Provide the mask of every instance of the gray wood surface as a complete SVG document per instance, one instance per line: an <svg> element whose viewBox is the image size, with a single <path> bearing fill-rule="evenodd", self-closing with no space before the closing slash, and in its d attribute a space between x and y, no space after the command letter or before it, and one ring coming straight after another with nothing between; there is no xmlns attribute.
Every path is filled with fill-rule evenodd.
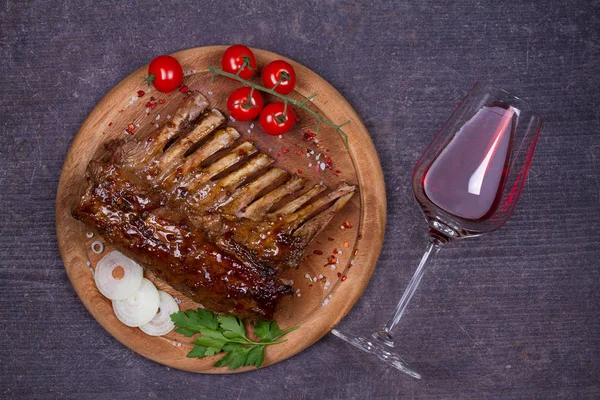
<svg viewBox="0 0 600 400"><path fill-rule="evenodd" d="M600 329L599 305L600 208L600 1L419 1L407 2L263 1L208 2L8 1L0 3L0 201L3 217L0 223L0 398L130 399L163 398L258 399L591 399L600 398ZM310 67L339 89L364 119L381 157L388 191L389 217L383 253L372 280L360 302L339 326L367 333L388 319L425 246L425 226L409 186L412 166L446 118L476 79L486 79L531 101L544 114L546 122L520 203L512 219L500 230L488 236L456 243L442 251L405 317L399 333L405 358L426 377L421 381L413 380L329 336L296 357L264 370L233 376L203 376L172 370L136 355L107 334L84 308L68 282L57 248L54 227L54 201L61 164L71 141L87 114L110 88L156 55L191 47L238 42L284 54Z"/></svg>

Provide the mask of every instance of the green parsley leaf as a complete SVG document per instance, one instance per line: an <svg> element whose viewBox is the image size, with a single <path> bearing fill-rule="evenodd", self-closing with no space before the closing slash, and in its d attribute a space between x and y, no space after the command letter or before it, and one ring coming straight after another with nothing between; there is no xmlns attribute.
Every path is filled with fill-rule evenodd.
<svg viewBox="0 0 600 400"><path fill-rule="evenodd" d="M199 345L195 346L194 347L187 355L188 358L205 358L203 357L210 355L206 353L207 348L203 346L197 346Z"/></svg>
<svg viewBox="0 0 600 400"><path fill-rule="evenodd" d="M264 353L266 346L253 346L248 353L246 360L245 366L254 365L258 368L261 366L264 360Z"/></svg>
<svg viewBox="0 0 600 400"><path fill-rule="evenodd" d="M184 312L181 311L173 314L171 314L171 318L177 327L189 328L187 330L197 330L201 328L218 329L218 321L212 312L203 309L199 309L195 311L191 310Z"/></svg>
<svg viewBox="0 0 600 400"><path fill-rule="evenodd" d="M298 327L294 327L282 332L276 322L260 321L255 324L255 334L263 340L258 342L252 341L247 337L243 322L235 316L216 316L210 311L202 309L197 310L189 310L172 314L171 318L177 327L176 332L188 337L198 335L193 342L194 346L186 356L190 358L203 358L224 352L224 357L215 362L214 367L227 367L232 370L245 366L253 365L258 368L263 364L266 346L283 342L275 340Z"/></svg>
<svg viewBox="0 0 600 400"><path fill-rule="evenodd" d="M256 335L265 341L272 341L280 337L283 333L278 326L277 321L268 322L270 321L258 321L255 326L254 330Z"/></svg>
<svg viewBox="0 0 600 400"><path fill-rule="evenodd" d="M229 338L243 338L247 339L244 326L242 322L238 318L234 316L218 316L217 319L220 325L220 327L223 331L223 335Z"/></svg>

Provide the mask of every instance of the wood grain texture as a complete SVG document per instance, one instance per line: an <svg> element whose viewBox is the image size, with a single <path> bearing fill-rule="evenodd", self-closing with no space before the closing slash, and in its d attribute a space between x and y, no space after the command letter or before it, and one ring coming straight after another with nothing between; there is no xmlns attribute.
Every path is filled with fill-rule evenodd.
<svg viewBox="0 0 600 400"><path fill-rule="evenodd" d="M596 399L600 397L600 271L597 264L600 256L600 90L600 4L596 1L534 1L474 2L469 0L408 2L383 0L375 2L327 1L206 1L200 5L192 2L42 1L16 2L0 2L0 203L3 213L0 225L0 393L1 399L291 399L295 400L484 399ZM192 47L239 42L276 52L303 63L337 88L358 113L371 135L383 167L388 208L385 240L376 270L362 297L340 325L344 329L367 333L389 318L424 249L425 224L410 190L410 175L415 162L475 80L487 80L526 99L544 114L545 123L525 187L514 215L503 228L485 237L456 243L440 252L399 326L403 358L425 375L420 382L389 369L366 354L356 352L331 335L286 361L249 374L221 375L194 374L171 369L142 357L116 341L84 308L67 277L56 243L54 208L58 179L68 148L86 116L112 87L157 55Z"/></svg>
<svg viewBox="0 0 600 400"><path fill-rule="evenodd" d="M287 59L296 69L298 76L296 88L292 96L302 101L315 92L319 95L311 101L311 107L333 122L339 123L350 120L344 132L352 138L349 149L345 148L343 140L335 130L325 126L319 132L317 145L303 140L303 129L316 129L316 122L308 113L298 110L299 121L293 129L281 138L273 137L251 128L258 121L244 123L228 121L242 134L243 140L252 139L256 147L274 158L278 167L292 172L301 171L309 186L321 182L333 189L343 182L358 185L358 195L353 198L315 239L298 269L282 272L281 277L293 281L294 295L281 300L274 317L283 329L299 325L297 330L286 336L286 343L268 348L263 366L268 366L298 353L318 340L340 321L355 303L366 286L375 266L383 241L386 207L383 177L377 154L366 129L352 108L337 91L316 74L294 61ZM110 302L96 289L88 260L93 268L101 257L112 250L108 245L100 256L91 251L91 243L98 238L86 239L87 229L70 215L80 197L87 165L107 141L127 136L123 129L131 124L135 126L135 135L142 137L156 129L155 124L173 114L186 94L174 92L168 96L149 90L143 79L148 69L145 65L119 83L95 107L82 125L67 154L59 183L56 204L56 224L59 247L69 279L86 307L102 326L121 342L135 351L162 364L187 371L207 373L232 373L226 368L217 368L212 366L221 355L200 360L185 357L193 346L190 339L173 332L163 337L150 337L136 328L129 328L116 319ZM216 77L214 83L207 66L218 65L226 46L213 46L186 50L174 54L187 72L184 82L190 89L200 91L209 99L211 108L226 110L227 96L239 85L224 77ZM181 310L195 309L199 306L148 273L147 277L162 289L183 300ZM259 67L282 56L253 48ZM339 265L333 271L326 263L335 248ZM164 106L151 110L145 103L152 95L157 103L164 99ZM334 169L321 170L317 163L324 162L326 156L332 158ZM311 279L324 276L330 285L326 288L323 281L308 281L306 274ZM339 229L346 220L352 223L352 229ZM253 367L245 367L232 372L252 371ZM307 148L315 152L310 158L306 156ZM307 168L307 162L315 162L315 168ZM146 92L141 98L137 94L139 89ZM312 254L318 247L322 255ZM351 270L351 260L357 266Z"/></svg>

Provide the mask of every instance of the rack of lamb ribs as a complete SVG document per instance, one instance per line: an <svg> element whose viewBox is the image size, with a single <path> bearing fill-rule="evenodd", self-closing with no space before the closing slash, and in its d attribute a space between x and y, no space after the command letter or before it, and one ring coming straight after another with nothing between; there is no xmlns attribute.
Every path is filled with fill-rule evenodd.
<svg viewBox="0 0 600 400"><path fill-rule="evenodd" d="M240 135L234 128L224 126L225 118L217 109L209 109L207 98L193 90L171 119L146 138L133 137L108 142L102 152L87 166L85 188L73 212L74 217L97 229L106 241L138 261L156 276L198 303L215 312L235 315L241 318L272 319L277 302L282 296L292 294L292 289L277 277L279 270L298 266L305 250L313 238L352 197L356 187L344 184L327 194L318 196L328 188L319 183L277 209L272 210L281 200L303 188L305 180L272 165L273 159L257 150L251 142L237 143Z"/></svg>

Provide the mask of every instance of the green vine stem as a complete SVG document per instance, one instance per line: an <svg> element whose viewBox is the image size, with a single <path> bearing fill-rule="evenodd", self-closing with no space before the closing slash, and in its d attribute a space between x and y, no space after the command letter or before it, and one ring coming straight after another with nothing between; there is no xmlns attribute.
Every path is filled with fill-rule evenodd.
<svg viewBox="0 0 600 400"><path fill-rule="evenodd" d="M344 139L347 150L349 146L349 140L348 136L341 128L349 124L352 121L348 120L343 123L338 125L330 121L308 107L306 103L317 97L317 93L314 93L303 101L298 101L288 96L279 93L272 89L269 89L253 82L242 78L238 75L229 73L213 66L207 67L212 74L212 81L214 84L214 78L215 74L231 78L240 82L254 89L273 95L282 99L286 105L289 103L304 110L314 116L318 121L316 133L318 133L322 122L330 126L336 130Z"/></svg>

